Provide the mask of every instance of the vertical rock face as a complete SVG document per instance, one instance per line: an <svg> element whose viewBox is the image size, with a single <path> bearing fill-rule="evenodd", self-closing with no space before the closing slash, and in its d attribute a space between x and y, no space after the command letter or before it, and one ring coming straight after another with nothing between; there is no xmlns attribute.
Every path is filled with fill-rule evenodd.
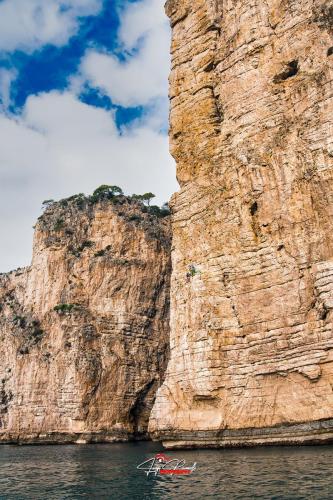
<svg viewBox="0 0 333 500"><path fill-rule="evenodd" d="M169 0L166 7L173 29L171 87L171 150L176 160L181 191L173 197L173 271L171 289L171 356L165 381L159 390L150 420L150 429L156 439L161 439L167 447L188 446L219 446L266 443L319 442L333 438L333 155L333 83L333 2L325 0L273 0L254 2L247 0Z"/></svg>
<svg viewBox="0 0 333 500"><path fill-rule="evenodd" d="M150 214L140 203L121 196L95 202L79 196L50 206L38 221L35 233L32 267L0 276L0 442L61 442L122 440L146 435L148 419L157 388L161 383L168 355L169 316L170 231L168 217L162 219Z"/></svg>

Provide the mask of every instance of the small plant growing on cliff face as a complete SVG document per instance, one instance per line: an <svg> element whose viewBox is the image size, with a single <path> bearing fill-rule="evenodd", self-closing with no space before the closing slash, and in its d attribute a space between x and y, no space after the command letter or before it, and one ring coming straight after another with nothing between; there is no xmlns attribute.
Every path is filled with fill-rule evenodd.
<svg viewBox="0 0 333 500"><path fill-rule="evenodd" d="M59 202L60 206L64 208L68 206L68 202L67 199L61 199Z"/></svg>
<svg viewBox="0 0 333 500"><path fill-rule="evenodd" d="M36 326L32 332L31 336L34 338L35 343L39 342L43 336L44 335L44 331L38 326Z"/></svg>
<svg viewBox="0 0 333 500"><path fill-rule="evenodd" d="M149 206L147 207L147 211L151 214L156 216L160 218L169 216L170 214L170 210L167 203L166 203L161 207L160 207L156 205Z"/></svg>
<svg viewBox="0 0 333 500"><path fill-rule="evenodd" d="M15 315L13 321L13 323L20 327L21 328L25 328L26 324L26 319L24 317L17 315Z"/></svg>
<svg viewBox="0 0 333 500"><path fill-rule="evenodd" d="M74 256L79 257L80 257L82 252L87 248L90 248L94 246L95 244L95 243L89 240L85 240L79 247L75 247L72 245L70 245L69 244L68 249Z"/></svg>
<svg viewBox="0 0 333 500"><path fill-rule="evenodd" d="M69 197L69 198L62 200L62 202L66 202L66 204L73 202L76 204L79 209L82 209L87 199L84 193L80 193L75 195Z"/></svg>
<svg viewBox="0 0 333 500"><path fill-rule="evenodd" d="M90 248L94 246L94 242L93 242L89 240L85 240L81 245L78 250L80 252L81 252L86 248Z"/></svg>
<svg viewBox="0 0 333 500"><path fill-rule="evenodd" d="M47 199L49 200L45 200L42 202L42 206L43 210L44 208L48 208L50 206L54 203L54 200L52 199Z"/></svg>
<svg viewBox="0 0 333 500"><path fill-rule="evenodd" d="M73 201L82 200L80 199L85 199L85 197L84 193L79 193L74 195L73 195L68 198L67 199L68 202Z"/></svg>
<svg viewBox="0 0 333 500"><path fill-rule="evenodd" d="M60 231L64 226L64 220L60 218L58 218L53 228L56 231Z"/></svg>
<svg viewBox="0 0 333 500"><path fill-rule="evenodd" d="M100 250L93 255L96 257L101 257L105 255L106 253L107 252L111 250L111 245L106 246L104 249L102 249Z"/></svg>
<svg viewBox="0 0 333 500"><path fill-rule="evenodd" d="M105 250L97 250L99 251L95 253L95 257L104 257L105 253Z"/></svg>
<svg viewBox="0 0 333 500"><path fill-rule="evenodd" d="M105 255L105 251L106 250L102 249L100 250L93 255L96 257L101 257Z"/></svg>
<svg viewBox="0 0 333 500"><path fill-rule="evenodd" d="M170 215L171 212L170 209L168 202L165 202L162 206L161 208L161 212L162 216L166 216Z"/></svg>
<svg viewBox="0 0 333 500"><path fill-rule="evenodd" d="M149 207L148 212L153 215L158 216L160 216L161 212L160 206L159 208L157 205L153 205Z"/></svg>
<svg viewBox="0 0 333 500"><path fill-rule="evenodd" d="M82 193L80 193L76 198L75 200L77 205L79 209L83 209L84 205L85 205L86 199L85 195Z"/></svg>
<svg viewBox="0 0 333 500"><path fill-rule="evenodd" d="M54 307L54 311L55 311L59 313L64 313L69 312L69 314L72 310L77 308L79 306L76 304L59 304Z"/></svg>
<svg viewBox="0 0 333 500"><path fill-rule="evenodd" d="M128 220L132 222L140 222L142 221L142 217L140 217L140 216L136 214L133 214L129 216Z"/></svg>
<svg viewBox="0 0 333 500"><path fill-rule="evenodd" d="M186 274L186 278L189 283L190 279L197 275L200 275L200 270L196 268L197 267L193 264L191 264L188 266L188 270Z"/></svg>

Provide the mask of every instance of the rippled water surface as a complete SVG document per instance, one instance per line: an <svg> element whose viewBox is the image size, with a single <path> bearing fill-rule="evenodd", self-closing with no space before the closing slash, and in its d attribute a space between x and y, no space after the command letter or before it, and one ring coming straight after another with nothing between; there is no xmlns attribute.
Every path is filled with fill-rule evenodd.
<svg viewBox="0 0 333 500"><path fill-rule="evenodd" d="M277 447L236 450L204 450L167 452L168 456L186 459L187 464L198 463L197 469L191 476L169 477L147 477L143 472L136 469L138 464L163 449L160 445L153 443L135 443L129 444L24 447L12 446L0 446L0 499L31 499L36 500L89 498L90 499L181 499L185 498L198 499L220 498L226 499L333 499L333 446L288 448Z"/></svg>

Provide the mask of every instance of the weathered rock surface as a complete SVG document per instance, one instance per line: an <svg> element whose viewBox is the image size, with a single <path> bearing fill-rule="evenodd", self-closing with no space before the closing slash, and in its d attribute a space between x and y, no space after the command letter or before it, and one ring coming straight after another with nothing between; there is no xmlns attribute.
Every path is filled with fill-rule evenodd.
<svg viewBox="0 0 333 500"><path fill-rule="evenodd" d="M0 277L0 442L68 442L124 440L146 436L148 420L157 388L161 383L168 355L169 315L170 233L168 217L162 219L150 214L139 202L119 196L111 200L92 201L80 196L51 205L37 223L35 233L32 266Z"/></svg>
<svg viewBox="0 0 333 500"><path fill-rule="evenodd" d="M181 191L173 197L173 271L171 287L171 356L165 381L159 390L150 420L150 429L156 439L161 439L167 447L188 446L229 446L280 443L319 442L333 440L333 133L333 40L333 2L320 0L272 0L253 2L246 0L168 0L166 7L173 29L171 87L171 150L176 160ZM194 272L188 273L188 265L194 265Z"/></svg>

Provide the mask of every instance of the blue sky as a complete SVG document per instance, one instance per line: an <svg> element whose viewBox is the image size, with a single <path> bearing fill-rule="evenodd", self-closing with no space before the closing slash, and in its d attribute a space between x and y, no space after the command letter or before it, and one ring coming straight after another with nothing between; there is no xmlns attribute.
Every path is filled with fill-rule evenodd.
<svg viewBox="0 0 333 500"><path fill-rule="evenodd" d="M40 213L41 202L45 199L57 199L79 192L91 193L99 184L106 183L121 185L127 194L151 191L157 195L157 202L164 203L178 187L175 178L175 165L169 154L167 132L168 117L167 80L170 63L169 58L170 28L163 9L163 0L120 1L98 0L0 0L0 221L5 238L0 247L0 272L28 264L31 258L32 226Z"/></svg>

